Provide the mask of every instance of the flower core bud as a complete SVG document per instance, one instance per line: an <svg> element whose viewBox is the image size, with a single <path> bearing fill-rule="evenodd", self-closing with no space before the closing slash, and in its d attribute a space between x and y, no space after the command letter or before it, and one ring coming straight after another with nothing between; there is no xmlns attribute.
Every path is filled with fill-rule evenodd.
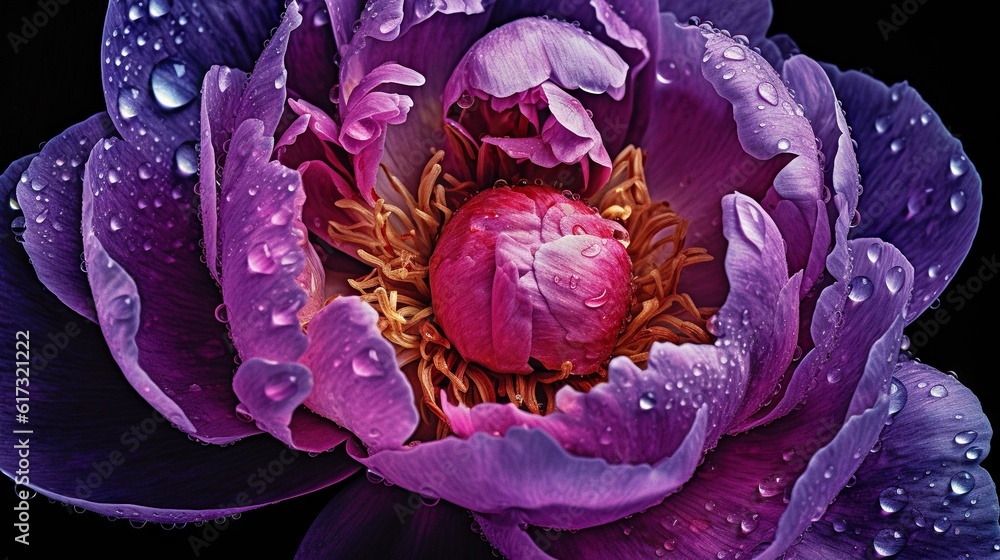
<svg viewBox="0 0 1000 560"><path fill-rule="evenodd" d="M430 287L436 321L464 358L498 373L527 374L540 370L584 375L596 372L611 355L630 307L632 296L632 263L626 251L628 232L618 223L602 218L596 210L548 186L501 186L480 192L463 205L443 229L430 261Z"/></svg>

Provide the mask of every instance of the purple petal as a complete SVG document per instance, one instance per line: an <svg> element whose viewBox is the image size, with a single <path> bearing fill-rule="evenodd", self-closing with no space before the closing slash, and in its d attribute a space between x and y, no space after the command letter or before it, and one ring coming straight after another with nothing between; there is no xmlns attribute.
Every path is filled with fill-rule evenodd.
<svg viewBox="0 0 1000 560"><path fill-rule="evenodd" d="M668 11L673 13L679 21L685 21L691 17L697 17L704 21L711 21L713 26L727 30L733 34L741 34L747 36L754 44L763 39L771 23L773 12L770 0L659 0L661 11Z"/></svg>
<svg viewBox="0 0 1000 560"><path fill-rule="evenodd" d="M652 101L657 110L649 113L649 129L639 145L650 154L646 166L646 176L653 200L667 200L673 210L689 221L686 240L690 246L703 247L714 257L714 261L687 268L679 290L690 295L701 305L722 305L729 287L725 281L724 260L726 248L721 231L722 215L721 198L735 190L759 201L763 199L775 176L787 162L787 155L763 162L751 156L742 148L733 117L733 106L719 95L699 69L705 50L705 39L698 28L678 25L672 15L666 14L660 18L661 38L656 60L657 76Z"/></svg>
<svg viewBox="0 0 1000 560"><path fill-rule="evenodd" d="M82 168L95 142L116 133L106 113L101 113L71 127L47 143L22 176L16 192L27 226L24 236L24 247L32 261L39 279L70 308L91 320L96 320L94 305L86 275L80 268L80 255L83 251L81 232Z"/></svg>
<svg viewBox="0 0 1000 560"><path fill-rule="evenodd" d="M883 555L895 551L902 557L927 558L963 557L978 558L995 557L1000 547L999 514L995 485L980 463L989 452L992 429L976 397L954 379L924 365L909 361L895 373L889 407L891 417L878 442L856 473L857 483L843 490L821 519L813 523L801 542L790 549L788 559L859 556L880 550Z"/></svg>
<svg viewBox="0 0 1000 560"><path fill-rule="evenodd" d="M129 145L139 146L150 159L158 156L167 161L185 157L174 153L184 141L196 141L199 137L199 92L204 74L215 63L249 70L259 55L272 27L278 24L283 2L272 0L247 6L223 2L202 2L195 0L174 0L170 2L150 2L138 7L125 2L114 2L109 7L105 21L102 71L106 104L115 126Z"/></svg>
<svg viewBox="0 0 1000 560"><path fill-rule="evenodd" d="M448 108L464 94L475 93L481 96L505 98L528 90L550 80L566 90L580 89L585 92L595 94L607 93L616 99L622 99L628 66L613 50L568 23L536 18L526 18L509 23L490 32L469 49L455 68L443 95L443 107Z"/></svg>
<svg viewBox="0 0 1000 560"><path fill-rule="evenodd" d="M397 487L389 487L371 483L362 478L356 478L336 495L316 519L300 545L295 557L298 560L319 560L333 558L363 558L433 560L446 558L465 559L492 559L491 546L470 528L471 521L469 513L451 504L430 499Z"/></svg>
<svg viewBox="0 0 1000 560"><path fill-rule="evenodd" d="M182 429L205 441L229 442L258 432L235 416L236 399L230 388L234 366L227 329L213 315L223 299L200 259L196 210L186 201L190 196L182 183L170 188L168 168L150 166L153 175L146 181L141 170L148 164L139 153L121 141L110 139L98 143L91 152L84 179L83 214L84 243L88 274L102 328L114 355L130 383L159 411Z"/></svg>
<svg viewBox="0 0 1000 560"><path fill-rule="evenodd" d="M338 297L313 317L309 325L309 348L299 361L313 372L314 388L305 402L310 409L351 431L372 450L399 448L408 440L417 427L419 417L410 383L397 366L393 347L376 328L377 314L369 304L361 302L357 297Z"/></svg>
<svg viewBox="0 0 1000 560"><path fill-rule="evenodd" d="M907 257L916 271L913 301L906 318L912 322L940 295L965 258L977 229L982 205L981 178L967 159L962 147L918 93L904 83L889 87L860 72L840 72L832 68L828 71L847 112L857 140L860 168L866 190L859 203L861 221L852 236L878 237L897 246Z"/></svg>
<svg viewBox="0 0 1000 560"><path fill-rule="evenodd" d="M288 71L287 88L300 97L329 112L335 110L331 98L331 91L339 81L336 63L337 49L328 8L323 0L301 0L301 15L304 23L292 31L288 45L288 52L285 62Z"/></svg>
<svg viewBox="0 0 1000 560"><path fill-rule="evenodd" d="M513 427L502 438L478 432L467 440L451 437L406 448L385 450L366 455L362 449L353 445L352 454L373 471L400 486L483 513L498 513L516 510L523 521L548 526L559 526L572 529L610 522L655 504L687 481L701 456L707 417L704 406L675 454L652 465L610 464L601 458L581 458L572 455L541 430Z"/></svg>
<svg viewBox="0 0 1000 560"><path fill-rule="evenodd" d="M65 307L37 281L23 249L9 235L1 238L2 303L6 312L0 316L0 331L13 342L17 331L30 331L32 381L44 379L45 383L31 383L30 434L15 434L26 426L15 423L14 413L3 415L3 447L13 450L20 439L30 439L31 458L30 488L52 498L114 517L171 522L206 520L266 505L324 488L354 473L358 466L340 451L313 458L285 447L271 438L251 438L228 447L199 445L174 428L127 383L109 351L101 330ZM19 174L28 166L28 157L16 162L0 180L0 199L9 197ZM0 370L4 386L14 387L17 368L13 351L0 357ZM3 453L0 469L13 479L17 468L17 453ZM257 471L272 465L283 473L266 484ZM0 210L0 222L7 228L15 214L6 203Z"/></svg>
<svg viewBox="0 0 1000 560"><path fill-rule="evenodd" d="M262 122L264 136L273 137L283 112L286 95L287 72L284 63L290 33L303 21L294 2L288 8L279 26L249 75L226 67L214 67L206 74L202 88L201 133L202 152L200 161L201 187L201 211L204 227L206 258L213 276L218 282L220 263L218 234L219 190L220 171L224 173L230 142L237 128L248 119L256 119Z"/></svg>

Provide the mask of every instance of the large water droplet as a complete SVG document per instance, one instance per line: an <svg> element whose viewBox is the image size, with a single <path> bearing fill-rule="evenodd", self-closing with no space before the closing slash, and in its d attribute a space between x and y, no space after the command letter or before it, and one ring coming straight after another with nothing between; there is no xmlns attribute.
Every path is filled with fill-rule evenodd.
<svg viewBox="0 0 1000 560"><path fill-rule="evenodd" d="M769 82L763 82L758 85L757 90L759 97L773 106L778 106L778 95L775 86Z"/></svg>
<svg viewBox="0 0 1000 560"><path fill-rule="evenodd" d="M974 461L979 459L983 451L981 447L976 446L974 447L970 447L965 453L965 458L971 461Z"/></svg>
<svg viewBox="0 0 1000 560"><path fill-rule="evenodd" d="M596 257L602 250L601 243L596 243L585 248L581 251L581 255L590 258Z"/></svg>
<svg viewBox="0 0 1000 560"><path fill-rule="evenodd" d="M873 242L869 247L867 251L867 257L871 263L876 263L880 257L882 252L882 248L881 244L877 242Z"/></svg>
<svg viewBox="0 0 1000 560"><path fill-rule="evenodd" d="M214 313L215 318L220 322L225 323L229 321L228 311L228 307L224 303L218 305L215 310Z"/></svg>
<svg viewBox="0 0 1000 560"><path fill-rule="evenodd" d="M954 438L955 443L961 445L966 445L971 443L975 441L978 436L978 432L970 430L966 431L960 432Z"/></svg>
<svg viewBox="0 0 1000 560"><path fill-rule="evenodd" d="M605 288L599 295L585 300L584 303L587 307L592 308L597 308L602 306L608 301L609 297Z"/></svg>
<svg viewBox="0 0 1000 560"><path fill-rule="evenodd" d="M890 117L884 116L876 119L874 123L875 129L877 133L882 134L888 130L890 121Z"/></svg>
<svg viewBox="0 0 1000 560"><path fill-rule="evenodd" d="M895 513L899 511L909 503L909 496L905 489L893 486L885 489L880 493L879 502L882 510L887 513Z"/></svg>
<svg viewBox="0 0 1000 560"><path fill-rule="evenodd" d="M657 79L660 83L669 84L679 79L681 73L675 62L668 60L662 60L657 63L656 72Z"/></svg>
<svg viewBox="0 0 1000 560"><path fill-rule="evenodd" d="M934 521L932 526L935 532L939 533L943 533L951 528L951 521L947 517L943 517Z"/></svg>
<svg viewBox="0 0 1000 560"><path fill-rule="evenodd" d="M379 377L384 375L385 373L381 358L376 350L373 348L361 353L352 360L352 369L355 374L362 377Z"/></svg>
<svg viewBox="0 0 1000 560"><path fill-rule="evenodd" d="M895 415L902 410L906 403L907 399L907 391L904 384L898 379L894 377L891 382L889 398L889 408L888 410L890 417Z"/></svg>
<svg viewBox="0 0 1000 560"><path fill-rule="evenodd" d="M883 529L877 533L873 541L873 546L876 553L879 558L886 558L897 554L903 549L906 540L898 530L890 529Z"/></svg>
<svg viewBox="0 0 1000 560"><path fill-rule="evenodd" d="M150 0L149 5L149 12L150 16L157 18L169 13L172 5L172 0Z"/></svg>
<svg viewBox="0 0 1000 560"><path fill-rule="evenodd" d="M185 142L176 149L174 155L174 170L180 176L185 178L193 176L198 170L198 155L193 142Z"/></svg>
<svg viewBox="0 0 1000 560"><path fill-rule="evenodd" d="M953 213L957 213L961 212L964 208L966 203L966 197L964 191L959 190L952 194L949 201L950 207Z"/></svg>
<svg viewBox="0 0 1000 560"><path fill-rule="evenodd" d="M199 89L199 78L184 62L174 58L167 58L156 64L151 71L151 86L154 97L160 106L166 109L176 109L184 106L190 102L197 96Z"/></svg>
<svg viewBox="0 0 1000 560"><path fill-rule="evenodd" d="M298 387L297 382L297 377L286 373L282 373L274 376L265 384L264 390L265 396L274 401L282 401L287 399L297 392Z"/></svg>
<svg viewBox="0 0 1000 560"><path fill-rule="evenodd" d="M275 261L272 257L270 249L266 243L260 243L251 248L248 252L247 257L248 267L251 272L263 274L271 274L278 267Z"/></svg>
<svg viewBox="0 0 1000 560"><path fill-rule="evenodd" d="M640 409L645 410L649 410L655 407L656 403L656 397L654 393L650 392L644 392L640 397L639 401L639 405Z"/></svg>
<svg viewBox="0 0 1000 560"><path fill-rule="evenodd" d="M895 266L886 272L885 281L886 285L890 292L896 294L905 282L905 270L900 266Z"/></svg>
<svg viewBox="0 0 1000 560"><path fill-rule="evenodd" d="M723 51L723 57L730 60L737 60L735 61L744 60L746 58L744 50L738 46L732 46Z"/></svg>
<svg viewBox="0 0 1000 560"><path fill-rule="evenodd" d="M283 326L296 325L299 323L297 314L302 305L297 301L293 301L285 305L276 305L272 308L271 317L271 321L274 326Z"/></svg>
<svg viewBox="0 0 1000 560"><path fill-rule="evenodd" d="M864 276L856 276L850 283L848 289L848 297L855 302L862 302L866 300L872 295L874 288L873 284L870 279Z"/></svg>
<svg viewBox="0 0 1000 560"><path fill-rule="evenodd" d="M119 113L123 119L130 119L136 116L138 113L140 105L138 100L139 92L136 88L128 87L124 87L119 90L118 99L118 103Z"/></svg>
<svg viewBox="0 0 1000 560"><path fill-rule="evenodd" d="M951 158L949 164L949 170L952 176L959 177L965 174L968 169L968 161L965 155L958 155Z"/></svg>
<svg viewBox="0 0 1000 560"><path fill-rule="evenodd" d="M966 471L961 471L952 477L950 484L951 491L959 495L964 495L971 491L975 485L975 479L972 474Z"/></svg>
<svg viewBox="0 0 1000 560"><path fill-rule="evenodd" d="M790 142L787 138L782 138L778 140L776 145L778 149L782 151L786 151L790 149Z"/></svg>
<svg viewBox="0 0 1000 560"><path fill-rule="evenodd" d="M472 94L467 91L463 91L461 95L457 101L458 106L463 109L467 109L471 108L474 103L475 99Z"/></svg>
<svg viewBox="0 0 1000 560"><path fill-rule="evenodd" d="M129 319L133 316L136 302L134 298L128 295L122 295L114 298L109 302L108 311L112 319L120 321Z"/></svg>
<svg viewBox="0 0 1000 560"><path fill-rule="evenodd" d="M944 386L939 384L931 387L929 391L930 395L936 398L941 398L945 397L949 394L947 388Z"/></svg>

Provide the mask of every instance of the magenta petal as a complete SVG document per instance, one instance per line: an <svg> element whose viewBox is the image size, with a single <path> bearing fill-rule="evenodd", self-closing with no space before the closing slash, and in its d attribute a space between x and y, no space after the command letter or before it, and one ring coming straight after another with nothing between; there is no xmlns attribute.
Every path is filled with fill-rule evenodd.
<svg viewBox="0 0 1000 560"><path fill-rule="evenodd" d="M859 202L860 223L852 232L853 236L878 237L899 247L915 269L913 304L906 314L911 323L940 295L967 255L979 223L979 216L982 205L982 181L963 151L962 147L919 94L905 83L889 87L860 72L840 72L829 68L829 73L846 110L859 146L858 155L865 191Z"/></svg>
<svg viewBox="0 0 1000 560"><path fill-rule="evenodd" d="M406 448L385 450L368 454L354 446L351 454L371 469L397 485L483 513L498 513L516 511L521 520L529 523L573 529L606 523L654 505L687 481L701 456L707 420L707 407L703 407L675 453L653 465L610 464L603 459L574 457L544 432L536 429L512 428L501 438L478 432L467 440L451 437Z"/></svg>
<svg viewBox="0 0 1000 560"><path fill-rule="evenodd" d="M98 318L116 360L129 381L156 409L184 430L207 442L228 442L259 432L235 417L236 398L230 389L234 364L225 327L213 315L222 300L217 287L200 260L197 230L190 226L197 222L196 211L185 199L181 184L170 189L170 183L155 174L146 182L141 169L148 163L122 141L110 139L99 142L91 152L84 179L83 206L84 245L89 279L95 299ZM148 183L140 200L151 201L133 212L137 203L132 197L140 186ZM171 171L155 168L157 174Z"/></svg>
<svg viewBox="0 0 1000 560"><path fill-rule="evenodd" d="M17 190L17 200L23 212L27 227L24 233L24 247L31 259L39 280L73 310L92 320L96 320L93 299L85 272L81 270L80 255L83 251L83 243L80 234L83 167L95 143L116 132L106 113L101 113L71 127L45 145L22 175Z"/></svg>
<svg viewBox="0 0 1000 560"><path fill-rule="evenodd" d="M398 367L392 345L383 338L376 326L378 315L371 306L355 297L338 297L313 317L309 327L309 348L299 361L313 372L314 388L305 402L310 409L351 431L372 450L399 448L408 440L418 426L419 416L410 384Z"/></svg>
<svg viewBox="0 0 1000 560"><path fill-rule="evenodd" d="M849 557L872 554L876 542L883 552L898 550L899 558L991 558L996 556L1000 539L999 514L995 487L990 474L979 465L990 451L991 426L975 396L953 378L920 363L907 362L895 373L889 403L890 421L856 473L856 484L844 489L826 511L822 519L813 523L801 542L790 549L788 558Z"/></svg>

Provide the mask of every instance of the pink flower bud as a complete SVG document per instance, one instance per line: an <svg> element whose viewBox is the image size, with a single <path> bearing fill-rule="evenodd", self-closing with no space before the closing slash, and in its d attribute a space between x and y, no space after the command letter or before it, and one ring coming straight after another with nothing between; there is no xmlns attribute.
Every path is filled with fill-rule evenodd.
<svg viewBox="0 0 1000 560"><path fill-rule="evenodd" d="M437 323L464 358L497 372L525 374L539 369L560 371L568 360L573 374L595 373L612 352L631 303L631 262L626 252L628 234L618 223L601 218L592 208L547 186L498 187L480 192L464 205L444 228L430 262L431 299Z"/></svg>

